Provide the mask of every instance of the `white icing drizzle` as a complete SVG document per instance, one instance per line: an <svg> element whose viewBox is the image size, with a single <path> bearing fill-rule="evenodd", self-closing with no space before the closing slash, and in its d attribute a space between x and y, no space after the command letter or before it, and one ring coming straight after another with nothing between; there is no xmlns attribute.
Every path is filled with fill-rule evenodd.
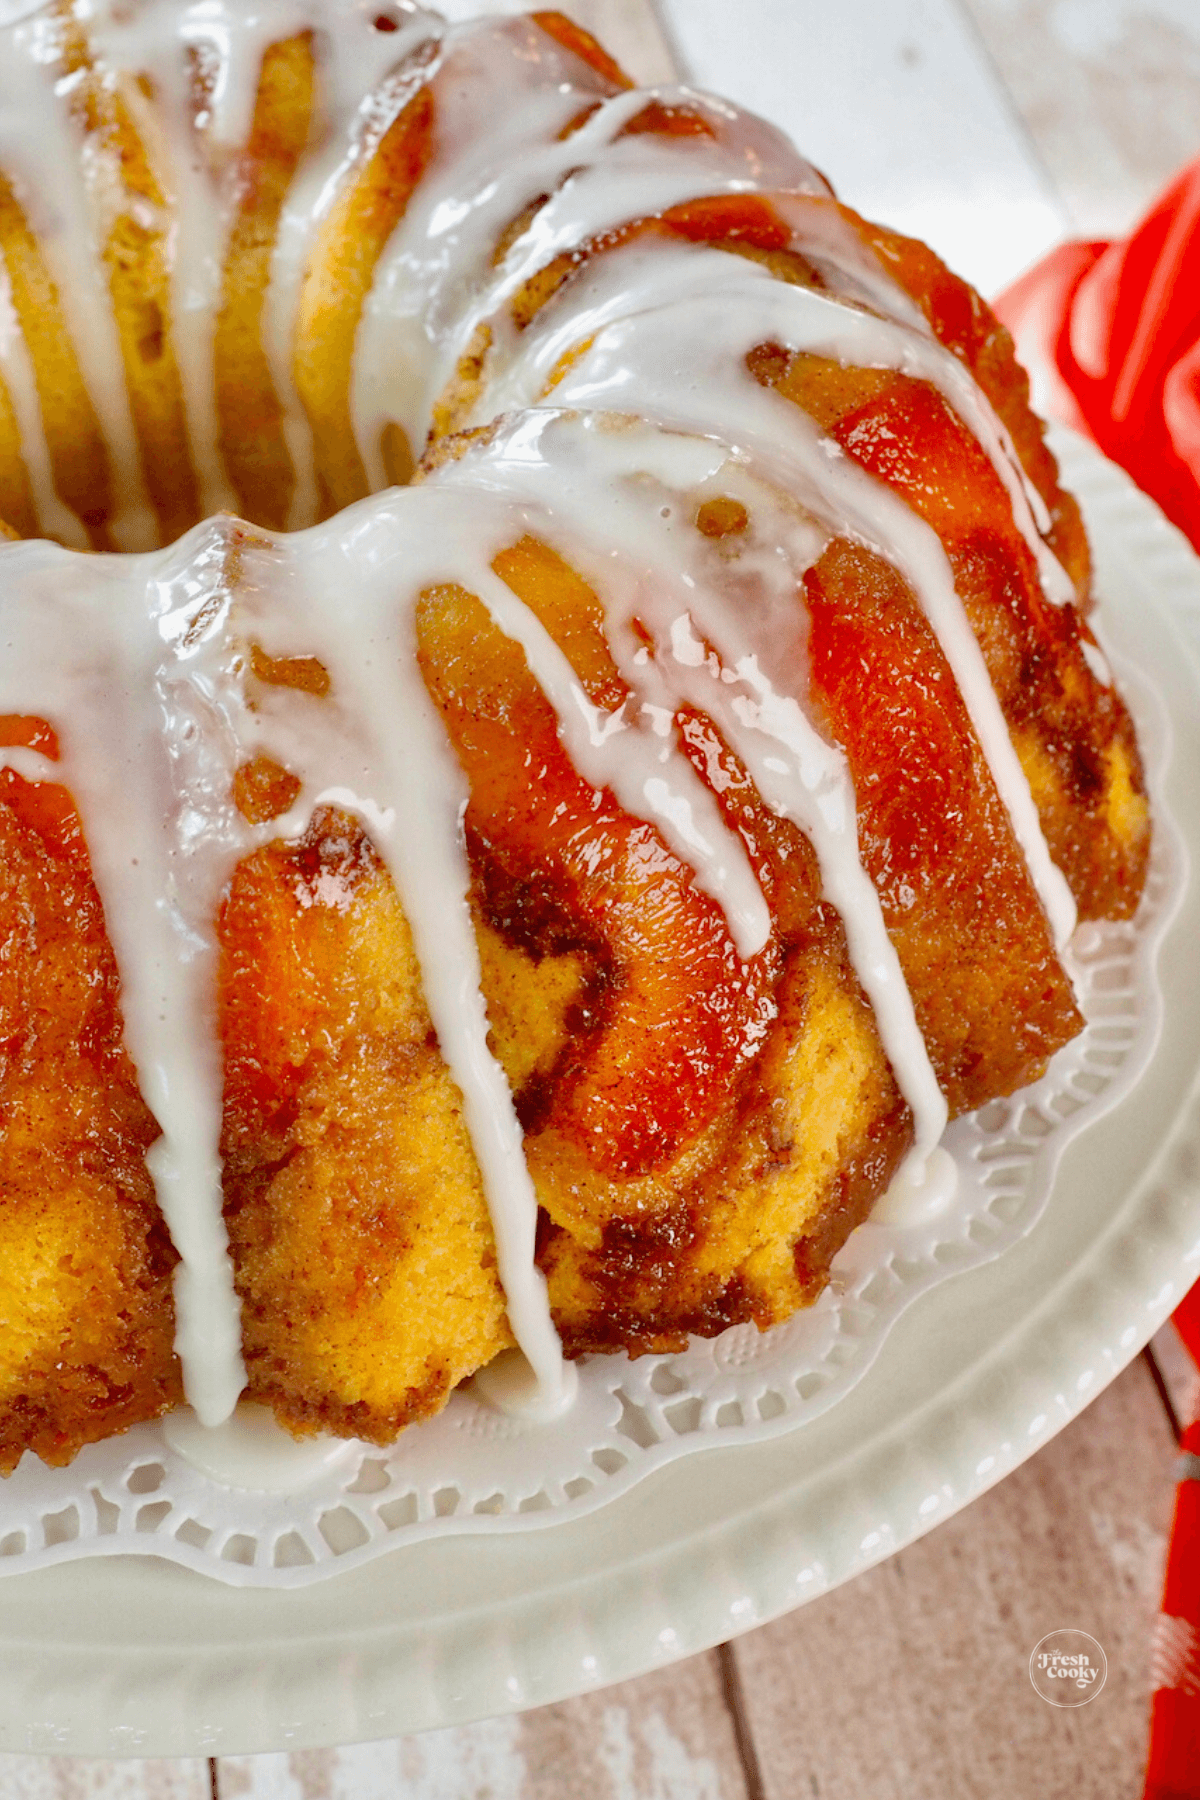
<svg viewBox="0 0 1200 1800"><path fill-rule="evenodd" d="M477 1394L499 1411L534 1424L551 1424L572 1406L578 1391L578 1374L573 1364L564 1364L562 1384L558 1392L548 1391L537 1381L535 1372L520 1351L502 1351L494 1360L477 1371L471 1384Z"/></svg>
<svg viewBox="0 0 1200 1800"><path fill-rule="evenodd" d="M422 442L431 409L481 322L510 337L498 313L529 277L560 253L635 219L708 194L747 192L765 180L820 194L826 189L813 169L771 128L683 87L636 90L604 100L586 123L563 140L557 134L580 111L579 87L544 80L544 52L516 66L530 86L484 139L478 133L479 99L457 70L470 42L454 55L448 48L444 62L445 103L439 113L439 159L394 235L377 273L359 337L355 411L359 446L375 455L381 425L388 416L398 418L415 444ZM651 103L696 112L718 135L680 140L618 134ZM545 203L498 272L490 261L500 234L530 201L545 196Z"/></svg>
<svg viewBox="0 0 1200 1800"><path fill-rule="evenodd" d="M418 451L463 353L486 326L491 345L474 423L520 415L413 491L365 502L323 527L242 547L238 592L227 586L227 525L200 526L172 551L96 561L37 543L0 549L0 711L47 716L60 734L63 762L0 749L0 766L64 782L78 801L121 978L126 1041L162 1135L147 1158L182 1263L177 1276L178 1345L190 1404L208 1428L230 1417L244 1379L220 1188L221 1063L215 1028L215 912L234 865L255 843L302 830L317 804L338 804L361 819L393 878L413 933L431 1017L462 1101L491 1215L512 1330L525 1359L491 1384L511 1404L549 1417L571 1391L533 1251L537 1208L510 1093L488 1046L462 829L466 784L415 664L413 606L430 585L460 581L525 653L578 773L656 829L716 905L743 960L767 944L771 919L744 846L675 738L680 705L708 713L771 807L807 833L916 1130L904 1177L907 1207L936 1204L945 1110L875 891L861 864L847 761L806 713L806 655L796 585L832 534L853 537L893 561L914 590L946 654L1059 945L1075 922L940 541L910 508L744 367L753 346L768 341L932 383L981 443L1004 486L1049 598L1067 599L1070 585L1044 540L1050 520L990 405L829 199L826 184L772 127L684 87L617 93L582 60L523 17L447 29L434 13L369 0L79 0L101 80L119 80L169 201L173 338L205 509L230 504L217 444L211 327L263 55L272 42L314 30L319 118L282 207L262 336L297 477L290 525L316 517L313 443L293 375L294 328L320 227L421 81L433 84L435 156L379 259L358 330L350 412L371 486L384 485L381 430L396 421ZM131 204L104 147L79 141L53 19L43 11L0 30L0 162L41 244L112 460L118 546L140 550L154 541L100 247L117 207ZM522 332L510 303L554 257L692 199L761 193L838 298L776 280L760 263L680 241L638 240L590 259ZM607 643L630 697L612 713L592 704L559 646L490 566L525 531L559 550L603 596ZM41 527L78 544L84 533L55 493L30 360L9 303L0 316L0 347ZM233 770L259 747L279 757L303 782L289 816L252 831L231 806ZM275 688L246 706L240 645L251 634L275 655L318 655L334 680L327 700ZM729 562L693 528L697 495L744 496L756 532ZM648 104L699 116L709 131L688 137L623 133ZM203 116L195 118L190 49L216 72ZM493 254L508 225L537 208L498 267Z"/></svg>
<svg viewBox="0 0 1200 1800"><path fill-rule="evenodd" d="M0 257L0 366L15 415L34 513L42 530L74 548L87 548L86 534L77 518L59 499L54 487L50 457L42 421L33 365L14 307L6 265Z"/></svg>
<svg viewBox="0 0 1200 1800"><path fill-rule="evenodd" d="M539 531L578 564L598 569L605 603L605 633L623 680L668 723L687 701L714 720L768 805L800 827L816 850L825 894L843 918L852 963L874 1010L882 1041L916 1125L911 1164L920 1167L943 1135L948 1116L875 891L859 859L855 797L845 755L816 732L797 693L796 594L800 579L826 540L810 521L790 516L780 501L713 445L591 415L574 418L531 412L490 446L482 468L476 459L440 471L440 481L489 482L498 463L507 492L540 502L546 516ZM739 582L721 582L691 521L695 490L703 483L719 494L743 498L771 552L739 558ZM652 664L631 629L635 617L650 631L658 648ZM566 709L563 698L541 682L562 720ZM698 867L695 845L680 847L689 862ZM630 578L627 564L653 574Z"/></svg>
<svg viewBox="0 0 1200 1800"><path fill-rule="evenodd" d="M714 796L673 742L673 711L643 699L638 717L627 701L610 713L590 702L568 660L537 619L489 569L475 571L471 585L500 629L522 646L532 673L557 714L560 734L575 769L597 789L608 787L626 811L656 825L671 850L694 869L697 886L721 904L738 953L745 961L762 951L770 936L770 915L742 844L724 825Z"/></svg>
<svg viewBox="0 0 1200 1800"><path fill-rule="evenodd" d="M910 1156L894 1178L887 1191L872 1210L871 1218L874 1223L901 1226L924 1224L942 1215L954 1199L958 1182L958 1166L949 1151L939 1146L920 1164Z"/></svg>
<svg viewBox="0 0 1200 1800"><path fill-rule="evenodd" d="M891 489L862 470L799 409L756 382L745 367L745 357L756 344L772 341L808 348L806 291L773 281L750 263L743 274L733 259L718 251L688 251L687 262L709 264L710 281L701 274L669 303L654 294L644 311L633 310L610 325L604 318L604 287L616 280L610 271L600 284L602 298L592 313L580 299L580 332L592 340L553 391L557 403L589 409L638 407L663 424L735 442L773 481L796 493L842 534L856 537L899 568L919 598L950 665L1060 950L1075 928L1075 907L1065 880L1050 858L1026 776L1017 757L979 646L957 593L947 555L936 533ZM648 254L636 247L626 251L635 288ZM555 360L552 349L537 352L541 361Z"/></svg>
<svg viewBox="0 0 1200 1800"><path fill-rule="evenodd" d="M156 542L157 524L146 496L101 245L122 193L111 153L92 140L83 142L69 105L81 77L61 74L60 27L45 9L7 31L0 47L0 162L36 236L58 296L86 386L101 422L111 464L117 509L111 524L113 538L122 550L147 549Z"/></svg>
<svg viewBox="0 0 1200 1800"><path fill-rule="evenodd" d="M146 1156L160 1205L181 1259L175 1273L177 1342L189 1400L206 1424L226 1418L244 1384L238 1311L220 1204L221 1053L216 1026L216 916L220 895L248 838L229 797L238 746L225 696L229 688L223 531L203 527L169 551L141 561L83 558L42 543L6 546L6 581L0 592L0 710L49 718L59 735L62 759L51 773L72 791L84 822L92 869L120 974L124 1035L145 1098L163 1132Z"/></svg>

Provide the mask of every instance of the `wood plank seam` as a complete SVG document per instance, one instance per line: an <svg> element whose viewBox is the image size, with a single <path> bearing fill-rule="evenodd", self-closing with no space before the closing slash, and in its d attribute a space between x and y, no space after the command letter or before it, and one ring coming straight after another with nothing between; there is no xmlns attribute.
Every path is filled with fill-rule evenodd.
<svg viewBox="0 0 1200 1800"><path fill-rule="evenodd" d="M677 80L682 83L694 83L693 75L681 50L671 8L666 0L643 0L652 17L665 50L674 66Z"/></svg>
<svg viewBox="0 0 1200 1800"><path fill-rule="evenodd" d="M1026 114L994 55L967 0L952 0L952 4L974 46L979 62L986 70L1002 102L1014 135L1020 139L1028 159L1040 177L1047 194L1057 205L1062 213L1066 213L1067 203L1041 151Z"/></svg>
<svg viewBox="0 0 1200 1800"><path fill-rule="evenodd" d="M1178 1415L1170 1390L1153 1352L1152 1346L1148 1343L1141 1353L1146 1363L1172 1429L1176 1442L1181 1439L1183 1423Z"/></svg>
<svg viewBox="0 0 1200 1800"><path fill-rule="evenodd" d="M717 1652L723 1696L731 1719L736 1747L742 1766L747 1800L766 1800L766 1790L740 1676L731 1645L727 1642L717 1646Z"/></svg>

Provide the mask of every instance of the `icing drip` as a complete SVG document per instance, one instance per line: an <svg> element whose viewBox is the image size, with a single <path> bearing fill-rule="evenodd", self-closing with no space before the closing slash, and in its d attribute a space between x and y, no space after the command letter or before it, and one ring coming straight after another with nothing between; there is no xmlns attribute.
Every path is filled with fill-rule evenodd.
<svg viewBox="0 0 1200 1800"><path fill-rule="evenodd" d="M244 1384L238 1311L220 1204L221 1054L215 1019L217 906L232 866L249 845L228 797L237 755L234 719L224 697L231 687L222 533L209 531L143 563L79 558L42 543L7 547L7 581L0 595L0 709L55 719L63 758L51 771L73 794L84 822L93 873L120 974L124 1035L144 1097L163 1132L146 1156L161 1208L182 1260L176 1270L177 1345L189 1400L206 1425L228 1416Z"/></svg>
<svg viewBox="0 0 1200 1800"><path fill-rule="evenodd" d="M643 699L639 718L627 703L607 714L590 702L565 657L536 618L490 571L477 571L472 584L499 628L522 645L530 668L557 715L560 735L576 770L597 789L609 787L626 811L656 825L670 848L695 870L696 885L721 905L739 955L746 960L763 950L770 935L770 916L742 844L723 824L716 799L672 741L672 710Z"/></svg>
<svg viewBox="0 0 1200 1800"><path fill-rule="evenodd" d="M224 1485L269 1493L293 1493L303 1489L352 1452L352 1443L322 1435L298 1440L282 1429L266 1408L242 1402L230 1418L217 1426L205 1426L191 1409L180 1408L164 1421L164 1435L169 1446L199 1469Z"/></svg>

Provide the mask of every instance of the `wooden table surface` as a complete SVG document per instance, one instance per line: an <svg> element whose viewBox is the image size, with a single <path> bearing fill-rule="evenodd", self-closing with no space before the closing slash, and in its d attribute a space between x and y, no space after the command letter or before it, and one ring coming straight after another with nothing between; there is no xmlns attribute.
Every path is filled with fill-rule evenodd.
<svg viewBox="0 0 1200 1800"><path fill-rule="evenodd" d="M709 1653L635 1681L538 1711L397 1741L273 1756L126 1763L0 1755L1 1800L535 1800L926 1800L1136 1800L1145 1748L1150 1644L1170 1517L1176 1418L1191 1406L1195 1379L1169 1327L1077 1420L1007 1480L909 1549L795 1613ZM1200 149L1200 0L661 0L558 0L645 80L670 78L673 68L778 120L858 209L923 236L986 292L994 291L1063 235L1106 236L1125 231L1171 172ZM1026 1669L1041 1636L1068 1625L1097 1637L1109 1660L1106 1687L1086 1708L1053 1709L1034 1693ZM453 17L484 9L452 0Z"/></svg>

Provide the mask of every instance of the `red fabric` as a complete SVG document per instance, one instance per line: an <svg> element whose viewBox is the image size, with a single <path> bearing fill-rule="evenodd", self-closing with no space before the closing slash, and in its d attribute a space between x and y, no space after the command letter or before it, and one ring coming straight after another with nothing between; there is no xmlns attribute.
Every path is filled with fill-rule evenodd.
<svg viewBox="0 0 1200 1800"><path fill-rule="evenodd" d="M994 308L1013 333L1023 362L1044 366L1051 380L1051 409L1065 422L1090 435L1110 458L1121 464L1200 549L1200 157L1184 169L1128 239L1113 243L1070 243L1059 247L999 297Z"/></svg>
<svg viewBox="0 0 1200 1800"><path fill-rule="evenodd" d="M1153 1692L1149 1748L1144 1800L1195 1800L1200 1794L1200 1477L1179 1480L1161 1610L1157 1623L1152 1662ZM1200 1421L1186 1429L1180 1450L1200 1457ZM1194 1291L1189 1299L1198 1313Z"/></svg>
<svg viewBox="0 0 1200 1800"><path fill-rule="evenodd" d="M1001 295L994 308L1013 333L1021 359L1048 375L1050 409L1064 422L1090 435L1107 455L1122 465L1200 550L1200 157L1184 169L1127 240L1113 243L1064 243ZM1186 1428L1163 1597L1154 1644L1151 1734L1144 1800L1200 1800L1200 1418ZM1173 1315L1179 1334L1200 1370L1200 1283Z"/></svg>
<svg viewBox="0 0 1200 1800"><path fill-rule="evenodd" d="M1175 1325L1193 1360L1200 1370L1200 1282L1189 1291L1173 1316Z"/></svg>

